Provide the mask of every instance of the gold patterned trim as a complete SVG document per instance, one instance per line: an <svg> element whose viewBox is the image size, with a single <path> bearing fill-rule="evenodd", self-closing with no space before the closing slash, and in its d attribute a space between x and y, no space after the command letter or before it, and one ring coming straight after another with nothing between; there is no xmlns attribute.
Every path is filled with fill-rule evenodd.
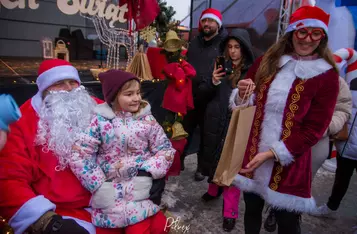
<svg viewBox="0 0 357 234"><path fill-rule="evenodd" d="M285 124L285 128L282 133L282 141L285 141L291 134L291 129L293 126L293 119L297 110L299 109L299 107L296 103L301 99L301 95L300 95L304 90L304 86L305 80L300 80L298 84L297 84L295 88L295 92L291 97L292 100L289 106L289 112L287 112L286 117ZM280 164L276 166L275 174L273 178L273 181L269 187L273 190L276 191L278 188L279 183L281 180L281 173L283 172L283 168Z"/></svg>
<svg viewBox="0 0 357 234"><path fill-rule="evenodd" d="M250 153L249 158L249 162L253 159L257 152L258 142L258 137L262 121L261 121L263 110L263 105L261 102L262 98L263 100L265 90L267 89L267 84L271 81L274 76L269 77L271 78L265 80L261 86L259 91L257 95L256 104L256 112L253 125L252 136L251 146L249 150ZM253 173L246 173L246 177L252 179L253 177Z"/></svg>

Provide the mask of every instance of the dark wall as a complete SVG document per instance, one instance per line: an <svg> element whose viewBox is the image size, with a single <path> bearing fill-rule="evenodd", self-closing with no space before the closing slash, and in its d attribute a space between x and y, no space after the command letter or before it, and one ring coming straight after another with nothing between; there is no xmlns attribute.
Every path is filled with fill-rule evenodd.
<svg viewBox="0 0 357 234"><path fill-rule="evenodd" d="M57 0L46 0L36 1L39 3L39 7L34 10L30 9L26 0L26 9L21 9L17 8L10 10L0 5L0 56L33 57L42 57L42 48L41 41L44 37L48 37L53 40L58 36L60 28L70 28L71 31L78 29L82 30L85 37L90 34L96 34L96 33L93 23L89 20L83 17L78 13L75 15L66 15L59 10L57 4ZM126 28L126 24L119 24L118 27ZM60 0L64 2L68 0Z"/></svg>

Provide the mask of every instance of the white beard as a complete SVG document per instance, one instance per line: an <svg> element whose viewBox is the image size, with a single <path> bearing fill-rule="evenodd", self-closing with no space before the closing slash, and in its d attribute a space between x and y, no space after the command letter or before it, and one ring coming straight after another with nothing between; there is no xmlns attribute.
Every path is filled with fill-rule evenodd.
<svg viewBox="0 0 357 234"><path fill-rule="evenodd" d="M71 150L77 136L77 134L83 131L89 126L92 115L92 111L96 104L84 87L80 85L80 87L69 92L63 91L50 92L44 99L40 110L37 134L35 141L36 145L42 145L45 152L52 151L56 156L58 160L58 166L54 169L59 170L64 170L68 165L71 154Z"/></svg>

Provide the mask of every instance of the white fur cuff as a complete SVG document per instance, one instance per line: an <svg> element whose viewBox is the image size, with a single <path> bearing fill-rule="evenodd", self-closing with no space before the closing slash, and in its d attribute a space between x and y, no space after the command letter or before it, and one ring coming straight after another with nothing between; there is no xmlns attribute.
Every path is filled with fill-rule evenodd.
<svg viewBox="0 0 357 234"><path fill-rule="evenodd" d="M287 166L293 162L294 162L294 158L292 154L290 152L286 147L283 141L277 141L279 142L274 143L272 147L272 149L276 154L276 155L279 159L280 164L283 166Z"/></svg>
<svg viewBox="0 0 357 234"><path fill-rule="evenodd" d="M99 209L105 209L109 208L114 207L115 203L115 191L114 184L111 182L104 182L100 188L94 193L91 200L91 204L92 208Z"/></svg>
<svg viewBox="0 0 357 234"><path fill-rule="evenodd" d="M133 178L133 185L134 187L132 192L133 196L133 201L139 201L147 199L150 197L150 190L152 186L152 177L142 176L137 176Z"/></svg>
<svg viewBox="0 0 357 234"><path fill-rule="evenodd" d="M237 88L233 89L231 95L230 94L229 105L230 109L233 110L240 107L244 107L251 106L254 104L253 102L255 95L255 94L250 95L250 96L247 100L243 101L238 94L239 94L239 90L240 89Z"/></svg>

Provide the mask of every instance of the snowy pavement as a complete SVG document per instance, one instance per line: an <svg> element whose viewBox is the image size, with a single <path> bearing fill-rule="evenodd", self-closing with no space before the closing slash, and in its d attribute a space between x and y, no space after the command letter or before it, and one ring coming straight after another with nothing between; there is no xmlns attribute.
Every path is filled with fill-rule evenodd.
<svg viewBox="0 0 357 234"><path fill-rule="evenodd" d="M222 228L222 197L218 200L207 203L202 202L201 197L206 191L208 186L206 180L201 182L197 182L193 180L193 176L196 166L196 155L191 155L186 158L185 162L186 170L178 177L171 177L167 183L163 199L169 206L168 211L174 218L170 218L170 221L177 221L172 226L177 230L169 233L175 233L210 234L225 233ZM357 176L353 175L349 189L339 209L337 219L319 218L307 215L303 215L302 220L302 234L352 234L357 233ZM313 183L313 194L318 205L326 202L330 194L334 178L334 174L330 173L324 169L320 169ZM240 216L232 233L244 233L243 219L244 209L244 202L241 200L239 211ZM269 233L262 230L262 234Z"/></svg>

